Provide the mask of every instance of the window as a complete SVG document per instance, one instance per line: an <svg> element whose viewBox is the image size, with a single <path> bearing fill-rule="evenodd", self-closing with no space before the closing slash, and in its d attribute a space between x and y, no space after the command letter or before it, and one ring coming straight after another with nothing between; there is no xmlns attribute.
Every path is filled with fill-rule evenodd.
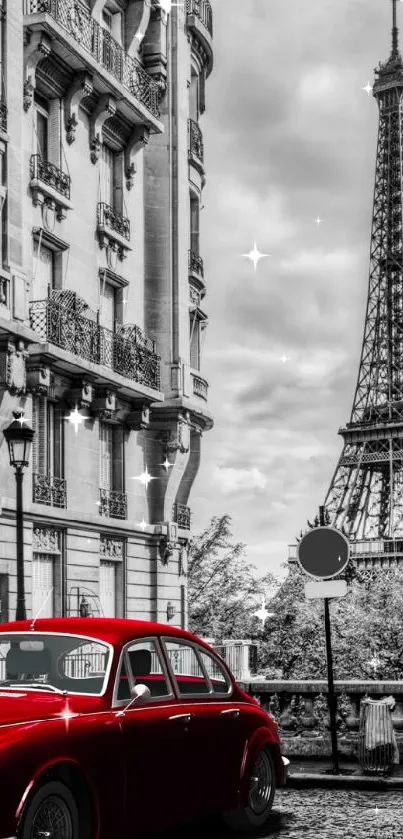
<svg viewBox="0 0 403 839"><path fill-rule="evenodd" d="M116 563L113 561L101 561L100 566L100 595L101 615L104 617L116 617Z"/></svg>
<svg viewBox="0 0 403 839"><path fill-rule="evenodd" d="M42 241L35 239L33 245L33 271L31 293L31 300L36 301L48 299L49 289L52 290L55 286L55 255L54 251L44 245Z"/></svg>
<svg viewBox="0 0 403 839"><path fill-rule="evenodd" d="M212 684L214 694L215 693L226 694L231 691L231 682L226 672L217 659L213 658L212 655L198 647L198 652L201 658L203 666L207 673Z"/></svg>
<svg viewBox="0 0 403 839"><path fill-rule="evenodd" d="M117 311L116 298L116 289L111 283L107 282L103 275L100 279L100 325L112 331L115 331L115 324Z"/></svg>
<svg viewBox="0 0 403 839"><path fill-rule="evenodd" d="M54 617L54 557L45 554L33 553L32 566L32 617L35 617L40 611L40 617L45 618Z"/></svg>
<svg viewBox="0 0 403 839"><path fill-rule="evenodd" d="M34 122L36 137L36 153L40 155L44 160L48 160L49 146L49 112L44 102L35 101Z"/></svg>
<svg viewBox="0 0 403 839"><path fill-rule="evenodd" d="M199 104L199 83L197 74L192 71L191 77L191 81L189 91L189 117L193 120L197 122L199 118L200 111Z"/></svg>
<svg viewBox="0 0 403 839"><path fill-rule="evenodd" d="M126 700L130 699L130 685L143 684L150 688L151 697L155 699L162 698L172 695L165 670L159 655L155 640L139 640L130 645L126 650L118 678L117 700Z"/></svg>
<svg viewBox="0 0 403 839"><path fill-rule="evenodd" d="M190 312L190 366L195 370L200 370L201 366L201 359L204 340L205 330L207 322L205 316L201 316L200 310L196 308Z"/></svg>
<svg viewBox="0 0 403 839"><path fill-rule="evenodd" d="M210 687L206 678L201 668L197 657L194 648L182 643L173 642L165 638L164 643L171 668L175 677L180 695L195 694L205 694L210 692Z"/></svg>
<svg viewBox="0 0 403 839"><path fill-rule="evenodd" d="M200 210L199 199L191 192L190 199L190 248L192 252L198 256L199 254L199 216Z"/></svg>
<svg viewBox="0 0 403 839"><path fill-rule="evenodd" d="M100 182L101 202L103 202L109 206L115 207L115 185L116 163L114 152L104 142L102 146L100 166Z"/></svg>
<svg viewBox="0 0 403 839"><path fill-rule="evenodd" d="M124 483L123 460L124 439L123 430L120 426L115 426L101 421L99 424L100 448L100 488L109 491L123 492Z"/></svg>
<svg viewBox="0 0 403 839"><path fill-rule="evenodd" d="M32 416L35 433L33 441L33 469L34 473L56 477L63 478L64 470L63 415L59 405L49 401L45 396L34 396L33 401L33 412Z"/></svg>

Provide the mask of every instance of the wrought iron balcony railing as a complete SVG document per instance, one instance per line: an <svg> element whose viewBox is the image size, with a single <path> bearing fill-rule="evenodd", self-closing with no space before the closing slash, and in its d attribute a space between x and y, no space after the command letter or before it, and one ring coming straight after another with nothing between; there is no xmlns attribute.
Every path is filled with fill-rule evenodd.
<svg viewBox="0 0 403 839"><path fill-rule="evenodd" d="M117 41L101 26L93 18L90 10L77 0L24 0L24 13L28 15L40 13L47 13L74 38L76 42L94 58L96 62L120 82L125 89L148 109L153 116L159 117L158 100L158 85L141 66L140 62L127 54Z"/></svg>
<svg viewBox="0 0 403 839"><path fill-rule="evenodd" d="M104 202L99 202L98 204L97 211L98 225L103 226L107 226L116 232L128 241L130 241L130 220L117 210Z"/></svg>
<svg viewBox="0 0 403 839"><path fill-rule="evenodd" d="M119 492L100 488L100 503L99 508L101 516L105 516L110 518L123 519L127 519L127 497L126 493Z"/></svg>
<svg viewBox="0 0 403 839"><path fill-rule="evenodd" d="M7 106L4 101L0 101L0 130L6 133L7 131L7 121L8 111Z"/></svg>
<svg viewBox="0 0 403 839"><path fill-rule="evenodd" d="M188 150L191 155L194 155L202 164L204 161L204 153L203 136L200 128L197 122L192 119L188 119Z"/></svg>
<svg viewBox="0 0 403 839"><path fill-rule="evenodd" d="M193 383L193 393L194 395L207 401L208 397L208 385L207 381L200 377L192 373Z"/></svg>
<svg viewBox="0 0 403 839"><path fill-rule="evenodd" d="M189 271L194 273L198 276L202 278L204 277L204 270L203 259L197 254L192 250L188 250L188 265Z"/></svg>
<svg viewBox="0 0 403 839"><path fill-rule="evenodd" d="M177 503L174 503L173 506L172 515L173 521L177 523L180 528L186 529L190 529L191 511L189 507L185 505Z"/></svg>
<svg viewBox="0 0 403 839"><path fill-rule="evenodd" d="M98 321L98 315L85 308L79 309L75 302L76 297L74 293L59 292L59 297L62 293L69 295L65 303L51 297L46 300L34 301L30 307L30 326L41 338L87 361L108 366L121 375L138 383L157 390L160 388L160 358L155 351L155 342L149 339L137 325L118 326L115 332L101 326Z"/></svg>
<svg viewBox="0 0 403 839"><path fill-rule="evenodd" d="M30 166L30 173L31 179L40 180L57 191L61 195L70 200L70 191L71 179L69 175L47 160L38 154L31 155Z"/></svg>
<svg viewBox="0 0 403 839"><path fill-rule="evenodd" d="M67 499L66 480L61 478L57 478L47 474L33 473L33 502L61 508L66 508L67 504Z"/></svg>
<svg viewBox="0 0 403 839"><path fill-rule="evenodd" d="M201 21L212 37L213 33L212 8L209 0L187 0L187 13L195 15Z"/></svg>

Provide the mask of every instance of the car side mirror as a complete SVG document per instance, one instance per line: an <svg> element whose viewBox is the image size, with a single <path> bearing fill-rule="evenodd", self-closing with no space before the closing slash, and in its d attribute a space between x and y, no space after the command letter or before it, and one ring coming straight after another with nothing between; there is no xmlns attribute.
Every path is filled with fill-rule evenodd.
<svg viewBox="0 0 403 839"><path fill-rule="evenodd" d="M151 696L150 688L143 684L139 684L134 686L131 692L131 704L143 704L147 702Z"/></svg>

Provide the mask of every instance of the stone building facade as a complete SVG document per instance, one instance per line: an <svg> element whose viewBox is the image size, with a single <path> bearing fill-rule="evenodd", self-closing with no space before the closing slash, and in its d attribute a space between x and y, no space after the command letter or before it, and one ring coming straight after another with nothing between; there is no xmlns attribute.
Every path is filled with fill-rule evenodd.
<svg viewBox="0 0 403 839"><path fill-rule="evenodd" d="M198 118L204 111L205 82L212 69L212 12L208 0L187 0L175 6L150 0L2 0L0 20L2 83L0 110L0 429L9 423L14 411L22 408L35 430L31 461L24 478L24 534L27 613L77 615L84 607L93 614L157 620L187 626L186 563L191 524L189 494L199 466L202 434L213 426L201 361L207 318L204 308L205 284L199 246L199 212L204 181L203 140ZM2 621L14 617L16 600L15 476L9 462L7 446L0 430L0 605Z"/></svg>

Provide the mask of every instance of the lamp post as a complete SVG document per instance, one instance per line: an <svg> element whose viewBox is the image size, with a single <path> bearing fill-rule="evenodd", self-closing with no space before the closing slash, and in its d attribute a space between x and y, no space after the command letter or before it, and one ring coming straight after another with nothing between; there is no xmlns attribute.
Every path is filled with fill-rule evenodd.
<svg viewBox="0 0 403 839"><path fill-rule="evenodd" d="M10 465L15 468L16 486L16 544L17 574L17 597L16 620L22 620L26 618L24 571L23 512L23 468L29 465L29 459L32 442L34 435L34 431L26 422L23 411L13 411L14 419L3 431L9 449Z"/></svg>

